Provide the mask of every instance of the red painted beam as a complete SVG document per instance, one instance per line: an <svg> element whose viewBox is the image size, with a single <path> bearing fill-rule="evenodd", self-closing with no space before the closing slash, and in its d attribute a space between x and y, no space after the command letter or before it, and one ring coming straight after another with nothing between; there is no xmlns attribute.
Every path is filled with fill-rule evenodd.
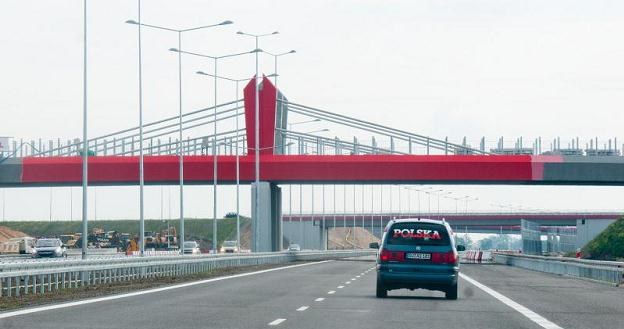
<svg viewBox="0 0 624 329"><path fill-rule="evenodd" d="M262 155L260 164L261 180L279 182L347 182L369 183L384 182L462 182L487 183L505 182L528 183L541 180L539 173L547 159L537 160L530 156L459 156L379 155L341 156L306 155L300 156L277 155ZM21 184L74 184L81 182L81 159L77 157L57 157L39 158L23 158ZM99 156L89 158L89 181L93 183L110 184L138 184L138 157ZM178 179L178 158L174 156L145 156L145 179L147 183L175 183ZM191 183L207 183L212 181L212 156L185 156L185 180ZM236 182L235 156L219 156L218 161L218 179L224 183ZM248 182L253 181L254 156L241 156L240 161L240 170L241 181Z"/></svg>

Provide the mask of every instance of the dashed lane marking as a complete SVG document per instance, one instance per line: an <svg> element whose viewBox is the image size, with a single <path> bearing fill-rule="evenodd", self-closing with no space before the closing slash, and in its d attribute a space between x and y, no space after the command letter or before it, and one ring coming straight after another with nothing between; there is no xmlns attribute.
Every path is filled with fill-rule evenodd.
<svg viewBox="0 0 624 329"><path fill-rule="evenodd" d="M287 320L283 318L279 318L273 321L268 324L270 326L276 326L280 324L285 321Z"/></svg>
<svg viewBox="0 0 624 329"><path fill-rule="evenodd" d="M128 293L109 296L64 303L31 308L3 313L0 313L0 319L8 318L23 315L65 308L114 300L155 293L204 284L209 283L250 276L254 275L307 266L326 263L331 261L318 261L320 262L307 263L280 267L264 270L219 277L169 286L139 291Z"/></svg>
<svg viewBox="0 0 624 329"><path fill-rule="evenodd" d="M323 297L315 299L315 302L320 302L324 300L325 300L325 298L321 298Z"/></svg>
<svg viewBox="0 0 624 329"><path fill-rule="evenodd" d="M297 311L301 312L306 310L310 307L308 306L302 306L298 308Z"/></svg>

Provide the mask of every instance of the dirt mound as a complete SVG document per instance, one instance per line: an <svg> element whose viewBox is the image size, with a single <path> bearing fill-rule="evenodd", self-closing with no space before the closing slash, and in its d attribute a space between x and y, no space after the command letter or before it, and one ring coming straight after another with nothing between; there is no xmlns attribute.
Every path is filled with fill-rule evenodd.
<svg viewBox="0 0 624 329"><path fill-rule="evenodd" d="M335 249L353 249L351 248L363 249L368 248L370 242L379 242L379 239L372 234L366 229L359 227L354 228L350 227L343 228L337 227L336 228L330 229L328 233L328 249L332 250Z"/></svg>
<svg viewBox="0 0 624 329"><path fill-rule="evenodd" d="M12 238L16 238L28 236L28 235L22 232L10 229L4 226L0 226L0 243L6 242L7 241Z"/></svg>

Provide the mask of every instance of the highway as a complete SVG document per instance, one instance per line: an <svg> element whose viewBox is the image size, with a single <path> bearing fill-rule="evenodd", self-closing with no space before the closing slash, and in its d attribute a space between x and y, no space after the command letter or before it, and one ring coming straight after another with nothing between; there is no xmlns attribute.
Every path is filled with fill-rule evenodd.
<svg viewBox="0 0 624 329"><path fill-rule="evenodd" d="M28 314L0 313L0 328L148 328L152 329L187 328L362 328L507 328L619 328L624 320L624 290L607 285L499 265L463 264L459 298L456 302L445 300L442 293L426 291L391 291L387 299L374 298L375 273L373 261L343 260L299 265L190 284L182 287L139 294L79 302L72 306L49 310L43 309ZM479 286L493 290L497 297L484 291Z"/></svg>

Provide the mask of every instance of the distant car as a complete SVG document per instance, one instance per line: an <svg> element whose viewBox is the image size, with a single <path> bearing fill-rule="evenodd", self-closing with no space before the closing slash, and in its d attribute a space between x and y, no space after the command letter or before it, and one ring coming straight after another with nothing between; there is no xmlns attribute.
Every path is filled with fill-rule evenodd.
<svg viewBox="0 0 624 329"><path fill-rule="evenodd" d="M220 252L223 253L238 253L239 251L237 244L237 241L224 241L220 249Z"/></svg>
<svg viewBox="0 0 624 329"><path fill-rule="evenodd" d="M456 246L449 224L444 221L425 219L403 219L390 221L386 227L380 247L378 243L371 243L370 248L379 248L377 259L377 270L376 297L385 299L389 290L406 288L411 290L418 289L438 290L444 292L447 299L457 300L459 264L457 250L464 250L463 246Z"/></svg>
<svg viewBox="0 0 624 329"><path fill-rule="evenodd" d="M43 238L37 240L33 251L33 257L66 257L67 251L63 244L61 240L57 238Z"/></svg>
<svg viewBox="0 0 624 329"><path fill-rule="evenodd" d="M294 252L296 252L301 251L301 247L297 244L290 244L287 249L287 251Z"/></svg>
<svg viewBox="0 0 624 329"><path fill-rule="evenodd" d="M230 212L226 213L226 214L224 218L237 218L238 214L235 212Z"/></svg>
<svg viewBox="0 0 624 329"><path fill-rule="evenodd" d="M201 254L200 247L199 249L199 244L195 241L186 241L185 243L184 241L184 246L183 248L184 254Z"/></svg>

